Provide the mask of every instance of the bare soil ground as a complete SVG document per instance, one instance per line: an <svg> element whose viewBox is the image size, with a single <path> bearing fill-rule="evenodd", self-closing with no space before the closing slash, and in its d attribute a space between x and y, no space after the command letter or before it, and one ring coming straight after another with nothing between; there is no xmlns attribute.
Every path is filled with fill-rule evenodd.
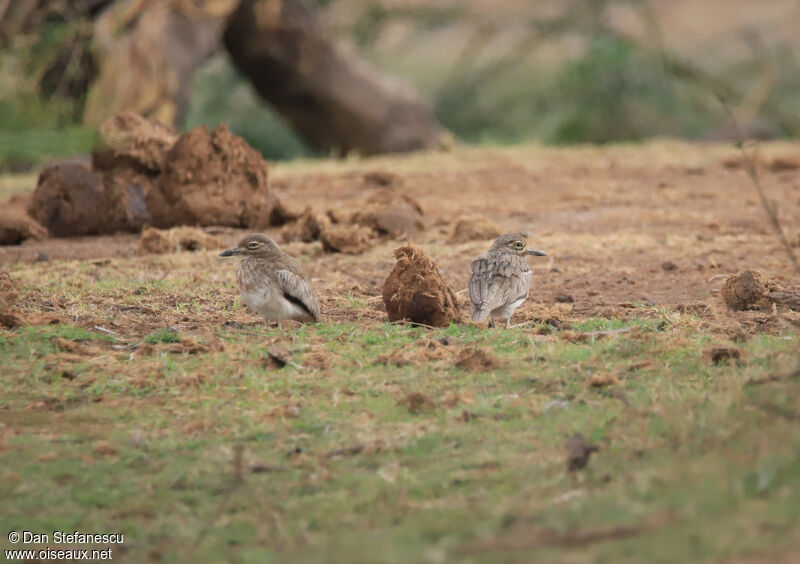
<svg viewBox="0 0 800 564"><path fill-rule="evenodd" d="M321 211L352 208L371 188L363 176L377 170L399 174L399 190L422 203L427 230L414 237L439 264L444 276L457 291L465 289L470 259L488 249L489 240L450 243L455 222L466 216L484 216L506 231L530 231L532 244L548 252L548 258L531 260L536 276L535 288L519 319L529 319L537 305L554 305L557 296L573 298L568 309L578 316L627 315L633 305L711 307L725 275L749 267L788 287L798 280L768 221L735 149L726 146L653 143L643 146L559 150L535 148L485 150L464 149L448 154L324 164L307 173L304 166L276 167L271 182L291 208L309 207ZM333 306L343 291L355 298L375 299L393 263L392 251L400 241L387 241L358 256L322 252L319 243L291 243L286 249L304 259L330 317L342 319ZM155 259L140 252L138 235L122 235L36 241L0 249L0 264L30 263L47 258L51 261L100 259L129 260L146 268ZM771 199L776 202L790 242L797 248L800 240L800 150L796 145L776 144L760 146L761 176ZM225 276L231 264L199 257L204 275ZM233 244L247 230L219 229L214 234L226 245ZM356 319L364 313L355 308L344 317ZM281 242L280 228L265 231ZM49 265L38 263L37 272L46 273ZM460 293L462 304L466 309L466 294Z"/></svg>

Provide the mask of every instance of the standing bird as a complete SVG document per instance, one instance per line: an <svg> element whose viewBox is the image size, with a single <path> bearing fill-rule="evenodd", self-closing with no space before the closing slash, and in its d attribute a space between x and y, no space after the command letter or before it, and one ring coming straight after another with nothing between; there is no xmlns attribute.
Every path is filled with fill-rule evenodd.
<svg viewBox="0 0 800 564"><path fill-rule="evenodd" d="M301 322L320 322L320 313L317 300L299 261L283 252L271 238L262 234L250 234L243 238L236 247L224 251L218 256L225 257L241 255L241 260L237 268L237 282L243 301L250 309L264 317L268 321L277 321L289 319Z"/></svg>
<svg viewBox="0 0 800 564"><path fill-rule="evenodd" d="M527 299L534 275L525 259L527 255L547 256L543 251L526 248L528 236L524 233L511 233L502 235L495 240L489 251L473 260L468 283L469 294L472 305L471 321L482 322L489 318L489 324L493 327L495 318L503 318L506 328L510 328L510 319L516 309Z"/></svg>

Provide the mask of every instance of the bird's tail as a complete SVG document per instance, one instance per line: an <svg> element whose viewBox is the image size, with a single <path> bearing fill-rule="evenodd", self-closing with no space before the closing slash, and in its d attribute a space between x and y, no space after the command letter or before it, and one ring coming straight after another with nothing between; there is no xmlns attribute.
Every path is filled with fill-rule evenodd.
<svg viewBox="0 0 800 564"><path fill-rule="evenodd" d="M473 308L471 314L471 321L480 323L486 320L490 312L478 309Z"/></svg>

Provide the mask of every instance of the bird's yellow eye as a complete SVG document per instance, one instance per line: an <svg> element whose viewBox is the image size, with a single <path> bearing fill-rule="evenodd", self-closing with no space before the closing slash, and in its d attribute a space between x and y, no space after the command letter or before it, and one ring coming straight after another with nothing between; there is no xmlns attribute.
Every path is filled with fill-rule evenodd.
<svg viewBox="0 0 800 564"><path fill-rule="evenodd" d="M248 243L248 248L252 250L254 250L260 247L261 244L258 242L252 242Z"/></svg>
<svg viewBox="0 0 800 564"><path fill-rule="evenodd" d="M515 249L523 249L524 245L521 241L516 241L513 245Z"/></svg>

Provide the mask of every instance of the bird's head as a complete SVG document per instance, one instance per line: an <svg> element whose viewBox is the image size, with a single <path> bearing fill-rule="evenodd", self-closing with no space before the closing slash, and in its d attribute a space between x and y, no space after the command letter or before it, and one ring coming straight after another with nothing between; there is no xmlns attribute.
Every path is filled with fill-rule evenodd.
<svg viewBox="0 0 800 564"><path fill-rule="evenodd" d="M268 236L263 234L250 234L239 241L237 246L226 250L218 255L222 257L228 257L236 255L240 255L244 257L252 257L268 259L273 259L279 257L281 252L275 241Z"/></svg>
<svg viewBox="0 0 800 564"><path fill-rule="evenodd" d="M532 255L539 256L546 256L545 252L527 247L527 233L508 233L497 238L492 245L490 251L495 251L513 253L522 256Z"/></svg>

